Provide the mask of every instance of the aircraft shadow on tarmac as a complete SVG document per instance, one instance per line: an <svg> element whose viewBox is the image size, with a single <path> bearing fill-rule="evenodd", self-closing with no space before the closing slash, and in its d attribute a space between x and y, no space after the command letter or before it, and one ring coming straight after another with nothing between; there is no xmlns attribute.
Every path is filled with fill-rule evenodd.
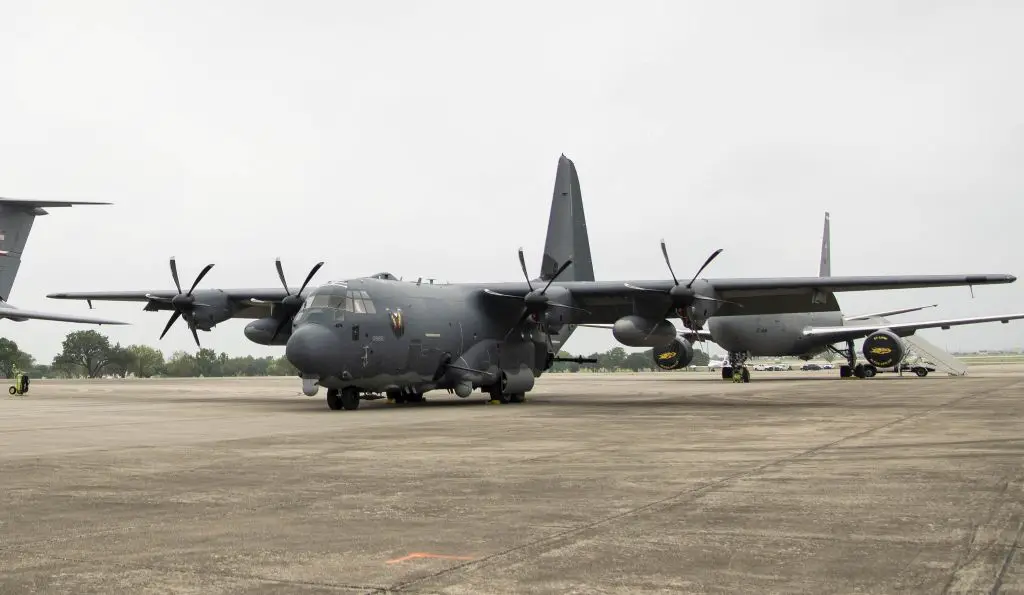
<svg viewBox="0 0 1024 595"><path fill-rule="evenodd" d="M725 409L759 408L778 409L844 408L849 409L876 409L884 407L907 407L907 402L901 399L888 403L859 404L850 401L848 395L835 395L834 400L824 400L819 396L811 400L801 397L796 401L783 394L731 396L725 395L664 395L657 397L603 396L598 399L591 399L585 394L552 394L529 397L525 403L490 405L486 398L470 397L466 399L447 397L428 398L425 402L398 405L387 403L384 399L362 402L358 411L330 411L322 398L297 396L263 398L247 396L221 398L197 397L172 397L165 400L183 404L203 404L256 406L262 409L292 413L303 412L334 415L359 415L363 412L456 408L491 407L511 411L531 411L576 410L581 411L623 410L641 412L646 410Z"/></svg>

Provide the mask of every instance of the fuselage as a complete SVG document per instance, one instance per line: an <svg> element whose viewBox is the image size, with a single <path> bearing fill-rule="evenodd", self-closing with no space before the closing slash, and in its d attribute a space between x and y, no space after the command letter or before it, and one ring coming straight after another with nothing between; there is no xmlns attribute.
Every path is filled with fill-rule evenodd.
<svg viewBox="0 0 1024 595"><path fill-rule="evenodd" d="M809 326L820 327L843 326L843 314L839 311L721 316L712 317L706 322L713 341L723 348L731 352L748 352L752 356L811 356L823 350L828 346L819 339L803 335L803 330Z"/></svg>
<svg viewBox="0 0 1024 595"><path fill-rule="evenodd" d="M363 391L416 390L421 392L437 388L452 388L461 382L476 387L487 381L486 376L463 370L524 372L528 368L531 378L540 375L548 352L543 342L537 343L531 335L513 334L507 342L502 339L517 320L521 304L511 300L482 299L477 289L466 285L424 284L365 278L325 283L311 293L294 319L286 350L287 357L306 376L318 377L321 385L331 388L357 387Z"/></svg>

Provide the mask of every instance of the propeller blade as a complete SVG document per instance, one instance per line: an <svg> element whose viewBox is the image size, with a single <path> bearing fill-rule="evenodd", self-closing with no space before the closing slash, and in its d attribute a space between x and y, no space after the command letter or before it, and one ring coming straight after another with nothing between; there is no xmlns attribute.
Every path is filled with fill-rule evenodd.
<svg viewBox="0 0 1024 595"><path fill-rule="evenodd" d="M290 295L288 287L283 270L280 257L278 257L275 262L276 269L283 286L286 292L286 295Z"/></svg>
<svg viewBox="0 0 1024 595"><path fill-rule="evenodd" d="M588 314L592 313L588 310L577 307L553 302L549 302L549 307L559 307L563 308L577 311Z"/></svg>
<svg viewBox="0 0 1024 595"><path fill-rule="evenodd" d="M501 297L511 298L514 299L521 300L524 298L521 296L501 293L488 289L484 289L484 292L490 295Z"/></svg>
<svg viewBox="0 0 1024 595"><path fill-rule="evenodd" d="M668 255L665 241L662 238L661 243L661 248L667 266L673 279L675 285L680 285L675 275L671 265L670 260Z"/></svg>
<svg viewBox="0 0 1024 595"><path fill-rule="evenodd" d="M624 283L624 286L630 289L649 292L662 293L667 293L661 290L636 286L628 283Z"/></svg>
<svg viewBox="0 0 1024 595"><path fill-rule="evenodd" d="M196 330L194 326L190 325L189 326L189 327L196 343L197 347L201 347L198 335Z"/></svg>
<svg viewBox="0 0 1024 595"><path fill-rule="evenodd" d="M176 265L176 259L172 256L170 260L170 267L172 275L173 280L176 286L178 294L181 294L182 292Z"/></svg>
<svg viewBox="0 0 1024 595"><path fill-rule="evenodd" d="M728 304L736 306L741 308L745 305L735 302L721 299L700 295L694 295L694 299L698 299L702 300L711 301L724 304Z"/></svg>
<svg viewBox="0 0 1024 595"><path fill-rule="evenodd" d="M713 253L709 257L687 285L686 287L690 288L695 281L699 276L704 269L725 249L720 248Z"/></svg>
<svg viewBox="0 0 1024 595"><path fill-rule="evenodd" d="M541 292L543 295L551 285L572 263L572 259L567 259L565 263L563 263L555 273Z"/></svg>
<svg viewBox="0 0 1024 595"><path fill-rule="evenodd" d="M525 261L523 249L520 247L518 250L518 255L521 266L523 272L530 290L531 292L534 289L530 280Z"/></svg>
<svg viewBox="0 0 1024 595"><path fill-rule="evenodd" d="M301 294L313 277L317 272L324 264L324 262L318 262L310 271L300 288L298 294Z"/></svg>
<svg viewBox="0 0 1024 595"><path fill-rule="evenodd" d="M280 320L271 338L271 342L273 342L288 322L292 320L292 316L288 316Z"/></svg>
<svg viewBox="0 0 1024 595"><path fill-rule="evenodd" d="M159 338L160 339L164 338L164 337L175 322L181 315L181 310L175 310L173 314L172 314Z"/></svg>
<svg viewBox="0 0 1024 595"><path fill-rule="evenodd" d="M509 337L527 318L530 314L528 309L524 308L522 313L515 324L509 329L504 338L505 341L507 341Z"/></svg>
<svg viewBox="0 0 1024 595"><path fill-rule="evenodd" d="M195 280L187 295L191 295L199 283L213 267L213 264L208 264L200 273Z"/></svg>

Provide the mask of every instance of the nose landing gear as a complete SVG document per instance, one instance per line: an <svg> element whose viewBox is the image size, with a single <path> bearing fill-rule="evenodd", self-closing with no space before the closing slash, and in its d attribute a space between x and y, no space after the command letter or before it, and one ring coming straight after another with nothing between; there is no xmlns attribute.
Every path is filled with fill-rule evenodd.
<svg viewBox="0 0 1024 595"><path fill-rule="evenodd" d="M338 410L342 409L349 410L354 410L358 408L360 401L360 397L358 389L354 387L347 387L341 390L334 388L328 388L326 399L328 407L332 410Z"/></svg>

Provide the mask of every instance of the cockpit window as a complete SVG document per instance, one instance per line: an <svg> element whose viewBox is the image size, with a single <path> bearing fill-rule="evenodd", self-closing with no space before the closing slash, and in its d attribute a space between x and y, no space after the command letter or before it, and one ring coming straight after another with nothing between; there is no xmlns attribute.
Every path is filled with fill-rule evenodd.
<svg viewBox="0 0 1024 595"><path fill-rule="evenodd" d="M375 314L376 310L373 302L368 293L362 290L350 290L341 292L333 291L326 291L313 294L304 302L303 309L320 308L331 309L356 314Z"/></svg>
<svg viewBox="0 0 1024 595"><path fill-rule="evenodd" d="M367 292L360 290L348 290L345 302L345 311L360 314L375 314L375 307Z"/></svg>

